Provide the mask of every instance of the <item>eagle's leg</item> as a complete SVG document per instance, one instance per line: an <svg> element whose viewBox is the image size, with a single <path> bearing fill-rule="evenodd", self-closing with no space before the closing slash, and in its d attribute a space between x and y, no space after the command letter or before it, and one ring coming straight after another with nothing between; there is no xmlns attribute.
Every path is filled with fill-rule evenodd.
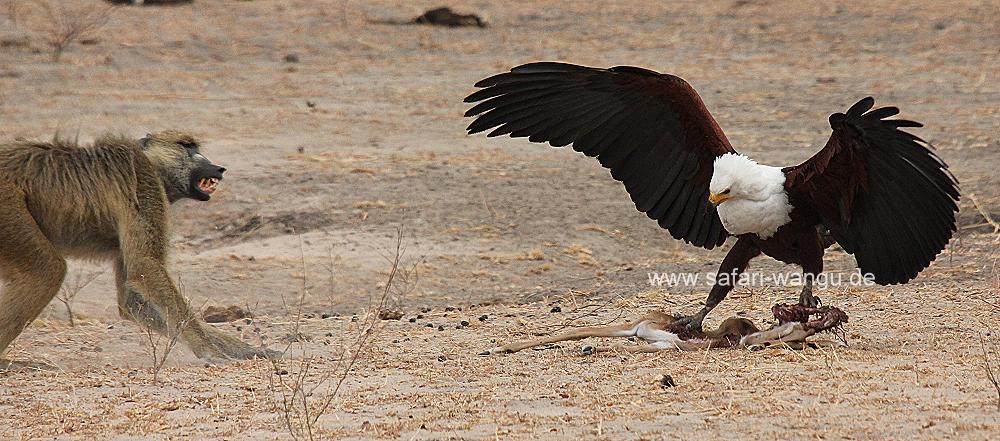
<svg viewBox="0 0 1000 441"><path fill-rule="evenodd" d="M821 304L821 300L817 297L813 295L813 287L815 279L823 270L823 256L824 250L835 242L829 230L822 225L817 226L815 235L806 235L807 239L802 241L801 246L803 260L802 264L803 274L803 287L799 297L799 304L808 307L817 307Z"/></svg>
<svg viewBox="0 0 1000 441"><path fill-rule="evenodd" d="M735 285L740 275L747 267L751 259L759 255L761 251L754 243L752 239L740 237L727 254L720 266L713 285L703 308L696 314L689 316L678 317L675 323L686 327L691 330L700 332L702 328L702 322L712 309L722 302Z"/></svg>
<svg viewBox="0 0 1000 441"><path fill-rule="evenodd" d="M817 307L821 305L821 299L813 294L812 288L813 284L813 277L807 273L805 278L804 285L799 298L799 304L808 307Z"/></svg>

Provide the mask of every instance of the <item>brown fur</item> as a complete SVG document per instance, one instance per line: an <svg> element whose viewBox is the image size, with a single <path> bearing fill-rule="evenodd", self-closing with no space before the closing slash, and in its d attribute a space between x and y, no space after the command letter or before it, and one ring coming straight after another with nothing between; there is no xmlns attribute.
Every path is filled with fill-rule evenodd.
<svg viewBox="0 0 1000 441"><path fill-rule="evenodd" d="M167 334L177 334L201 358L250 358L276 355L273 351L253 347L200 322L173 282L166 268L169 240L169 204L183 198L207 200L211 195L195 189L200 176L221 177L225 169L213 164L201 155L199 142L188 134L169 131L151 135L137 141L118 136L105 136L90 146L79 146L74 142L57 139L51 142L18 141L0 145L0 245L0 281L5 282L0 293L0 355L58 292L66 271L65 257L113 261L115 270L120 314Z"/></svg>

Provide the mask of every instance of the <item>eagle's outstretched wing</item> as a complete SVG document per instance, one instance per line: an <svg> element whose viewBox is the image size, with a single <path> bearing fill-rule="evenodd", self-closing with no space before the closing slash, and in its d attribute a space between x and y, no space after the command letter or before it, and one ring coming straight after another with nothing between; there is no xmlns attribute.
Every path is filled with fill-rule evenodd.
<svg viewBox="0 0 1000 441"><path fill-rule="evenodd" d="M900 112L895 106L871 110L875 100L868 96L855 104L845 113L835 113L829 118L833 133L824 148L802 164L786 168L786 188L795 204L805 203L815 211L845 251L854 255L862 273L870 273L879 284L903 283L913 278L930 263L947 244L955 230L959 196L958 183L945 164L922 139L899 128L921 127L921 123L905 120L885 120Z"/></svg>
<svg viewBox="0 0 1000 441"><path fill-rule="evenodd" d="M715 208L708 201L708 188L715 158L734 150L694 89L681 78L635 67L625 66L602 69L561 63L543 62L523 65L480 81L475 86L483 88L464 99L469 103L479 102L464 115L478 117L467 127L470 134L493 129L487 136L527 137L531 142L546 142L558 148L572 143L574 149L599 160L615 179L623 182L637 209L654 219L674 237L710 249L724 243L729 234L723 227Z"/></svg>

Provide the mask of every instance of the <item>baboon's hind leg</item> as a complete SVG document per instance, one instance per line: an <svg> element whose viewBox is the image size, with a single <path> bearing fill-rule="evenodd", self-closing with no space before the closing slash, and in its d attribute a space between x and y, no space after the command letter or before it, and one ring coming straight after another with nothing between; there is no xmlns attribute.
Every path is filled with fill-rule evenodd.
<svg viewBox="0 0 1000 441"><path fill-rule="evenodd" d="M22 195L18 191L0 183L0 249L0 277L5 283L0 291L0 356L9 345L38 315L58 292L66 273L66 262L42 232L28 210Z"/></svg>

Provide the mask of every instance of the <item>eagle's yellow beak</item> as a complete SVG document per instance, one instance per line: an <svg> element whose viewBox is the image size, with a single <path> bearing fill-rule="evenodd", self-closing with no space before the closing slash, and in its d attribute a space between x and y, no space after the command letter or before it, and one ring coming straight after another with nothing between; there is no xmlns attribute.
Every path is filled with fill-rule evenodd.
<svg viewBox="0 0 1000 441"><path fill-rule="evenodd" d="M710 191L709 201L716 206L725 201L731 198L728 192L720 194L712 193Z"/></svg>

